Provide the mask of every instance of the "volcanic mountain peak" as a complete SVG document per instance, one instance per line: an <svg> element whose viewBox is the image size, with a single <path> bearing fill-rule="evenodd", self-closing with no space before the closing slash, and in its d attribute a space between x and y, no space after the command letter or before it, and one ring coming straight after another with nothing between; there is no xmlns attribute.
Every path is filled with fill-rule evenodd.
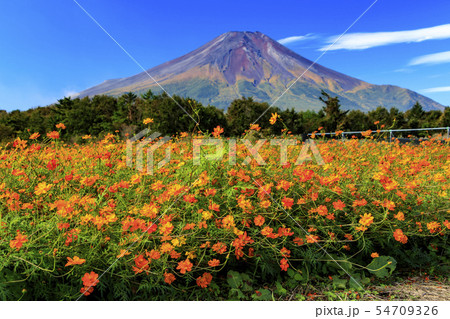
<svg viewBox="0 0 450 319"><path fill-rule="evenodd" d="M232 31L223 34L191 52L141 73L127 78L110 80L80 93L80 96L92 96L98 94L118 95L130 91L141 93L150 89L156 92L161 91L149 74L170 93L187 96L197 99L203 103L225 108L235 99L244 96L253 96L256 100L270 102L278 97L294 81L301 76L301 78L276 105L283 108L292 107L299 109L317 109L321 107L319 99L321 89L339 96L344 107L367 110L383 105L387 107L395 106L403 110L413 105L417 100L427 109L444 108L439 103L411 91L392 86L376 86L316 64L311 67L313 62L299 55L261 32Z"/></svg>

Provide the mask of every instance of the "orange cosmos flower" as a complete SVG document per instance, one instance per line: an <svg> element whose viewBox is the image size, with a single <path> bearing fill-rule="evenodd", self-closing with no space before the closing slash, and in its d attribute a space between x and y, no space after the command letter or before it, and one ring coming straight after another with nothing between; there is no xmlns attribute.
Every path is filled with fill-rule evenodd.
<svg viewBox="0 0 450 319"><path fill-rule="evenodd" d="M181 255L181 253L179 253L174 250L172 250L169 254L172 259L178 259Z"/></svg>
<svg viewBox="0 0 450 319"><path fill-rule="evenodd" d="M208 209L213 210L217 212L221 211L220 210L220 206L217 204L213 202L212 201L208 207Z"/></svg>
<svg viewBox="0 0 450 319"><path fill-rule="evenodd" d="M149 124L154 122L155 121L151 118L147 118L143 120L143 123L144 125Z"/></svg>
<svg viewBox="0 0 450 319"><path fill-rule="evenodd" d="M74 256L73 259L69 257L67 257L68 261L65 266L65 267L75 265L79 265L85 263L86 260L84 259L79 258L78 256Z"/></svg>
<svg viewBox="0 0 450 319"><path fill-rule="evenodd" d="M315 243L319 240L319 236L315 235L307 235L306 237L307 243Z"/></svg>
<svg viewBox="0 0 450 319"><path fill-rule="evenodd" d="M319 205L321 206L317 207L317 212L320 216L324 216L327 215L328 211L327 207L324 205Z"/></svg>
<svg viewBox="0 0 450 319"><path fill-rule="evenodd" d="M65 129L66 129L66 126L62 123L60 123L56 125L56 128Z"/></svg>
<svg viewBox="0 0 450 319"><path fill-rule="evenodd" d="M35 187L35 191L34 193L39 196L40 195L44 194L49 191L52 187L52 185L50 184L44 183L46 182L41 182Z"/></svg>
<svg viewBox="0 0 450 319"><path fill-rule="evenodd" d="M304 240L301 238L298 237L294 238L293 242L299 246L303 245L304 244Z"/></svg>
<svg viewBox="0 0 450 319"><path fill-rule="evenodd" d="M283 207L286 209L291 209L294 203L294 200L292 198L284 197L282 200Z"/></svg>
<svg viewBox="0 0 450 319"><path fill-rule="evenodd" d="M224 132L224 129L219 126L215 127L213 132L212 135L217 138L221 136L220 135Z"/></svg>
<svg viewBox="0 0 450 319"><path fill-rule="evenodd" d="M396 229L393 234L395 239L396 240L404 244L407 242L408 238L406 235L404 235L401 229Z"/></svg>
<svg viewBox="0 0 450 319"><path fill-rule="evenodd" d="M176 278L174 274L170 273L164 273L164 280L167 284L171 284L172 282L176 280Z"/></svg>
<svg viewBox="0 0 450 319"><path fill-rule="evenodd" d="M287 270L289 267L288 260L285 258L283 258L280 262L280 266L281 270L286 271L287 271Z"/></svg>
<svg viewBox="0 0 450 319"><path fill-rule="evenodd" d="M261 127L260 128L259 124L251 124L250 126L250 130L260 131Z"/></svg>
<svg viewBox="0 0 450 319"><path fill-rule="evenodd" d="M427 229L431 232L429 233L434 233L441 230L441 228L440 223L436 222L429 222L431 223L427 223Z"/></svg>
<svg viewBox="0 0 450 319"><path fill-rule="evenodd" d="M28 241L27 236L22 234L18 231L17 230L17 234L15 238L15 239L10 241L10 247L14 249L14 248L18 250L17 251L22 247L24 243Z"/></svg>
<svg viewBox="0 0 450 319"><path fill-rule="evenodd" d="M290 257L290 255L291 251L284 247L280 250L281 255L284 257Z"/></svg>
<svg viewBox="0 0 450 319"><path fill-rule="evenodd" d="M212 279L212 275L210 273L206 273L206 271L202 276L198 277L196 281L198 286L200 286L202 288L206 288L210 283Z"/></svg>
<svg viewBox="0 0 450 319"><path fill-rule="evenodd" d="M160 249L161 253L168 253L173 250L173 245L169 243L168 244L167 242L162 244Z"/></svg>
<svg viewBox="0 0 450 319"><path fill-rule="evenodd" d="M342 210L346 207L345 203L340 200L339 200L335 202L333 202L333 206L335 210Z"/></svg>
<svg viewBox="0 0 450 319"><path fill-rule="evenodd" d="M40 134L36 132L37 133L33 133L29 138L31 140L38 139L36 138L40 137Z"/></svg>
<svg viewBox="0 0 450 319"><path fill-rule="evenodd" d="M187 272L191 271L192 269L193 264L189 261L189 258L185 259L187 260L181 261L179 262L177 268L175 269L179 269L181 274L185 274Z"/></svg>
<svg viewBox="0 0 450 319"><path fill-rule="evenodd" d="M115 257L120 258L126 256L124 255L128 255L131 253L127 251L128 250L122 249L121 248L120 253Z"/></svg>
<svg viewBox="0 0 450 319"><path fill-rule="evenodd" d="M220 242L218 242L212 246L213 251L218 252L216 253L222 254L226 252L227 248L227 247L224 243Z"/></svg>
<svg viewBox="0 0 450 319"><path fill-rule="evenodd" d="M86 135L82 136L82 139L86 140L87 139L91 139L92 138L91 135Z"/></svg>
<svg viewBox="0 0 450 319"><path fill-rule="evenodd" d="M208 265L211 267L215 267L219 265L220 265L220 261L217 259L213 259L208 261Z"/></svg>
<svg viewBox="0 0 450 319"><path fill-rule="evenodd" d="M47 164L47 168L48 170L52 170L56 169L56 168L59 164L57 163L55 159L50 160Z"/></svg>
<svg viewBox="0 0 450 319"><path fill-rule="evenodd" d="M91 273L85 273L85 274L82 278L83 285L86 287L93 287L97 285L98 281L98 274L94 273L96 272L91 271Z"/></svg>
<svg viewBox="0 0 450 319"><path fill-rule="evenodd" d="M273 229L270 227L267 226L265 227L261 230L261 234L264 236L269 236L271 233L272 235Z"/></svg>
<svg viewBox="0 0 450 319"><path fill-rule="evenodd" d="M366 131L361 133L361 134L363 137L367 137L371 135L372 131L372 129L371 131L370 129Z"/></svg>
<svg viewBox="0 0 450 319"><path fill-rule="evenodd" d="M276 123L277 119L280 116L276 113L272 113L271 116L271 117L269 121L271 125L274 125Z"/></svg>
<svg viewBox="0 0 450 319"><path fill-rule="evenodd" d="M259 215L254 218L254 222L256 226L262 226L264 224L265 220L265 218L263 216Z"/></svg>
<svg viewBox="0 0 450 319"><path fill-rule="evenodd" d="M359 221L360 224L364 226L370 226L373 222L373 216L369 213L365 213L364 215L360 215L361 219Z"/></svg>
<svg viewBox="0 0 450 319"><path fill-rule="evenodd" d="M371 256L373 258L375 258L379 257L379 254L376 252L372 253Z"/></svg>
<svg viewBox="0 0 450 319"><path fill-rule="evenodd" d="M93 287L87 288L89 287L82 287L80 290L80 291L83 295L88 296L93 292L94 288Z"/></svg>
<svg viewBox="0 0 450 319"><path fill-rule="evenodd" d="M55 131L53 131L48 133L47 132L47 137L51 138L52 139L58 139L60 137L59 132Z"/></svg>
<svg viewBox="0 0 450 319"><path fill-rule="evenodd" d="M147 259L146 260L142 254L140 255L136 255L134 260L135 262L136 267L134 266L133 265L133 270L135 273L136 274L140 273L149 269L149 262Z"/></svg>
<svg viewBox="0 0 450 319"><path fill-rule="evenodd" d="M234 217L231 215L227 215L227 216L223 218L222 223L224 228L229 229L235 226Z"/></svg>
<svg viewBox="0 0 450 319"><path fill-rule="evenodd" d="M450 229L450 222L447 220L446 219L443 223L445 227L448 227L446 228Z"/></svg>
<svg viewBox="0 0 450 319"><path fill-rule="evenodd" d="M148 255L151 259L158 260L161 256L161 254L157 251L153 249L149 252L151 253L147 253L147 257Z"/></svg>
<svg viewBox="0 0 450 319"><path fill-rule="evenodd" d="M399 221L403 221L405 220L404 215L404 213L402 212L398 212L398 213L394 215L394 218L398 219Z"/></svg>
<svg viewBox="0 0 450 319"><path fill-rule="evenodd" d="M353 207L357 207L359 206L361 207L366 205L367 203L368 202L364 199L360 199L362 200L355 200L353 203Z"/></svg>

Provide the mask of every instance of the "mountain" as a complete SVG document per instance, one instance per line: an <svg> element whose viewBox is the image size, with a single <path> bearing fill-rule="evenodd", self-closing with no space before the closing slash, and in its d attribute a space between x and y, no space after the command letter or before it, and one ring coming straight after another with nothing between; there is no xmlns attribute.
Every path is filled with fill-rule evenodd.
<svg viewBox="0 0 450 319"><path fill-rule="evenodd" d="M242 96L253 96L255 100L271 103L276 99L313 63L260 32L226 32L192 52L133 76L119 79L108 80L98 85L81 92L80 97L104 94L117 96L127 92L145 93L149 88L155 93L161 93L161 88L148 76L151 75L168 93L191 97L205 104L210 104L226 109L231 101ZM387 108L396 107L403 111L409 108L417 101L427 110L444 108L441 104L410 90L390 85L374 85L332 70L315 63L274 105L283 109L292 107L297 110L319 110L322 106L319 97L322 89L331 94L339 96L343 109L359 109L364 111L371 110L381 105Z"/></svg>

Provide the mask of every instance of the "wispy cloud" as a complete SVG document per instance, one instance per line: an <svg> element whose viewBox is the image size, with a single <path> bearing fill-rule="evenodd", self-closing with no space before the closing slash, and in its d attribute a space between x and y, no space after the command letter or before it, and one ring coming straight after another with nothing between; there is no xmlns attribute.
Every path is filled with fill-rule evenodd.
<svg viewBox="0 0 450 319"><path fill-rule="evenodd" d="M375 47L401 43L421 42L427 40L450 39L450 24L441 25L432 27L413 30L385 32L359 33L351 33L343 36L328 50L338 50L342 49L349 50L361 50ZM326 41L330 44L337 40L339 36L333 36ZM322 51L327 50L329 46L325 46L319 50Z"/></svg>
<svg viewBox="0 0 450 319"><path fill-rule="evenodd" d="M426 93L431 93L446 92L450 92L450 86L446 86L448 87L438 87L425 89L421 90L421 92Z"/></svg>
<svg viewBox="0 0 450 319"><path fill-rule="evenodd" d="M64 97L68 97L75 98L80 94L77 91L69 90L64 90Z"/></svg>
<svg viewBox="0 0 450 319"><path fill-rule="evenodd" d="M299 36L293 36L287 37L276 41L284 45L286 44L289 44L301 41L309 40L317 37L311 33L308 34Z"/></svg>
<svg viewBox="0 0 450 319"><path fill-rule="evenodd" d="M410 61L409 65L433 64L450 63L450 51L444 51L446 52L442 52L431 54L420 56L415 58Z"/></svg>

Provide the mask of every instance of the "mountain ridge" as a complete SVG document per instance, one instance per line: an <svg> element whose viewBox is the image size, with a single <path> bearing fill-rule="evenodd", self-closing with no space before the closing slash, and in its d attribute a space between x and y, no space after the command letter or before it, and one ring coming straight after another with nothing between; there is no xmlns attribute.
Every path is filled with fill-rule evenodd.
<svg viewBox="0 0 450 319"><path fill-rule="evenodd" d="M321 103L318 98L322 90L339 97L344 109L357 109L368 111L382 105L388 108L395 107L403 111L409 108L417 101L423 105L426 110L437 109L442 110L444 107L438 103L413 91L390 85L375 85L330 69L316 63L306 72L305 72L313 62L307 59L260 32L241 31L231 31L217 37L189 53L132 76L123 78L107 80L100 84L79 93L80 97L104 94L117 96L130 91L142 93L150 89L156 93L161 93L161 88L148 76L150 75L171 94L191 97L205 104L210 104L226 109L231 101L242 96L252 96L258 101L270 103L280 96L302 73L302 78L275 104L281 108L293 108L297 110L317 110L321 108Z"/></svg>

